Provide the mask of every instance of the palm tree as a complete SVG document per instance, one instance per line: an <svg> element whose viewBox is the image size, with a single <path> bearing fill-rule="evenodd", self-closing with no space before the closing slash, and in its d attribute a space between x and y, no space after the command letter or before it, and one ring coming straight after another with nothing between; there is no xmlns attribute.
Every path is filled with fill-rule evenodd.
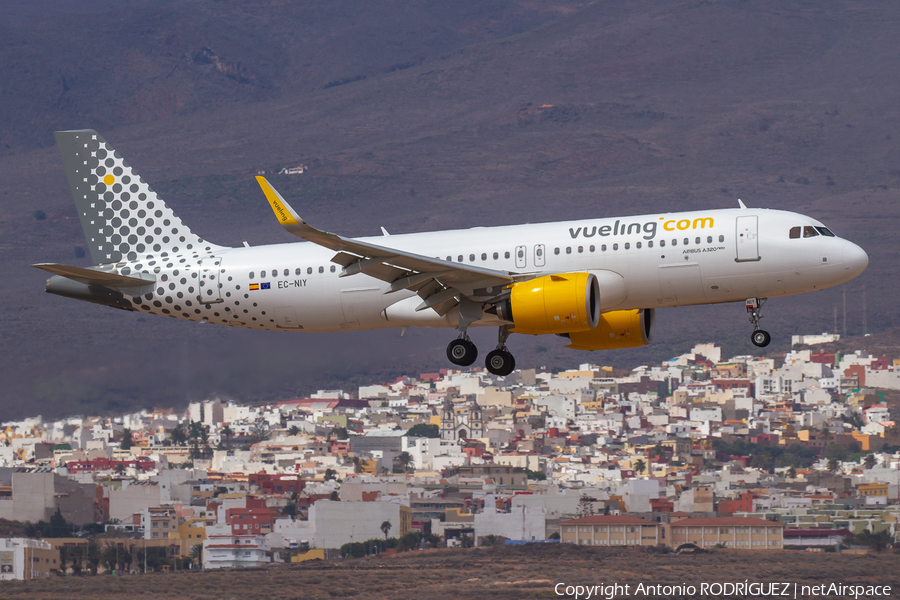
<svg viewBox="0 0 900 600"><path fill-rule="evenodd" d="M828 460L827 467L828 471L833 473L838 471L839 467L839 462L837 458L832 457Z"/></svg>
<svg viewBox="0 0 900 600"><path fill-rule="evenodd" d="M230 445L231 437L235 434L228 424L225 424L221 431L221 435L225 438L225 444L227 449L230 449Z"/></svg>
<svg viewBox="0 0 900 600"><path fill-rule="evenodd" d="M797 476L797 472L795 467L791 466L787 471L787 477L790 479L795 479Z"/></svg>
<svg viewBox="0 0 900 600"><path fill-rule="evenodd" d="M643 459L638 459L634 464L634 470L639 474L640 474L646 470L646 465Z"/></svg>
<svg viewBox="0 0 900 600"><path fill-rule="evenodd" d="M398 465L402 468L404 472L408 472L409 467L413 460L412 456L406 451L402 451L397 457L396 461Z"/></svg>
<svg viewBox="0 0 900 600"><path fill-rule="evenodd" d="M179 424L171 432L170 436L172 444L176 446L180 446L185 444L187 440L187 435L184 429L183 425Z"/></svg>
<svg viewBox="0 0 900 600"><path fill-rule="evenodd" d="M384 520L380 526L380 528L383 533L385 537L386 540L389 532L392 527L392 523L388 520Z"/></svg>
<svg viewBox="0 0 900 600"><path fill-rule="evenodd" d="M191 547L190 554L192 560L196 563L198 567L202 567L203 543L197 544Z"/></svg>
<svg viewBox="0 0 900 600"><path fill-rule="evenodd" d="M878 463L873 453L869 453L865 458L864 463L864 467L867 469L871 469Z"/></svg>
<svg viewBox="0 0 900 600"><path fill-rule="evenodd" d="M300 432L301 431L299 427L295 425L294 425L289 428L288 433L289 436L297 436Z"/></svg>

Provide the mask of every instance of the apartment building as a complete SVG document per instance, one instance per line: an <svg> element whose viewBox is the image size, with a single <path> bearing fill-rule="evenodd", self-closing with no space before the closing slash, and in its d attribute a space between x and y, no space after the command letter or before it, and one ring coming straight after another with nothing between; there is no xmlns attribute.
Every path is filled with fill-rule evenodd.
<svg viewBox="0 0 900 600"><path fill-rule="evenodd" d="M676 548L686 543L690 543L702 548L708 548L720 545L729 548L748 550L783 550L784 524L747 517L709 517L707 518L687 518L675 521L668 526L670 530L668 545Z"/></svg>
<svg viewBox="0 0 900 600"><path fill-rule="evenodd" d="M594 515L560 522L560 542L565 543L572 543L582 545L607 546L653 546L663 542L661 527L659 523L624 515Z"/></svg>

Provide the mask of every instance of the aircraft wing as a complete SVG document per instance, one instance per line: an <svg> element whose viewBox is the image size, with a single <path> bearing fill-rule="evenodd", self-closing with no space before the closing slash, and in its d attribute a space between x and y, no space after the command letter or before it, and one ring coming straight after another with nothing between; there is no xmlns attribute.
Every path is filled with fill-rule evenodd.
<svg viewBox="0 0 900 600"><path fill-rule="evenodd" d="M442 316L456 305L462 297L477 301L486 301L501 295L506 286L517 279L512 273L452 262L347 238L315 228L302 219L263 176L256 177L276 216L287 231L305 240L338 252L331 260L343 267L341 277L363 273L391 284L387 294L406 289L416 292L424 300L417 310L432 308Z"/></svg>

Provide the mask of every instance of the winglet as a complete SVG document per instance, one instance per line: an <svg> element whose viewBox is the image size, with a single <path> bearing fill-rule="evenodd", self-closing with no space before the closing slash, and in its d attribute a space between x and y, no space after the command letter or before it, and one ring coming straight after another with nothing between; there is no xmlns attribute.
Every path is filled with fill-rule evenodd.
<svg viewBox="0 0 900 600"><path fill-rule="evenodd" d="M268 181L263 176L257 176L256 178L264 193L273 211L283 226L296 225L304 224L304 222L283 198L278 191L274 189Z"/></svg>
<svg viewBox="0 0 900 600"><path fill-rule="evenodd" d="M741 209L745 209L747 208L745 204L743 203L741 199L738 199L739 206Z"/></svg>

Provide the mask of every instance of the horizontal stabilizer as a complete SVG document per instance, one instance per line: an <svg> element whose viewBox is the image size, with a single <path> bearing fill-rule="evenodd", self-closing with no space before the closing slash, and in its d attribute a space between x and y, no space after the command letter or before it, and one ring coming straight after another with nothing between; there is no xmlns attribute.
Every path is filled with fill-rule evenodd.
<svg viewBox="0 0 900 600"><path fill-rule="evenodd" d="M125 276L113 272L49 263L32 264L32 266L57 275L88 285L95 285L117 289L124 288L129 289L155 284L155 279L144 279L140 277Z"/></svg>

